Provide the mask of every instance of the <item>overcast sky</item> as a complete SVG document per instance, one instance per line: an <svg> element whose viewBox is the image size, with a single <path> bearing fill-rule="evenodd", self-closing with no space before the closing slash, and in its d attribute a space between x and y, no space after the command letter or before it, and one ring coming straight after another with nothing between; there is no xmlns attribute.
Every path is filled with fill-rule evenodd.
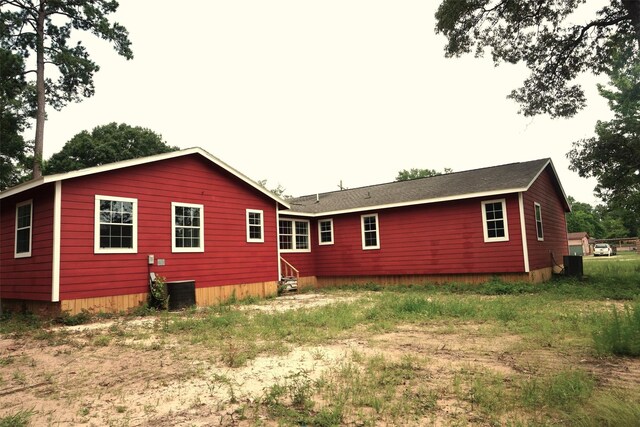
<svg viewBox="0 0 640 427"><path fill-rule="evenodd" d="M400 169L419 168L462 170L551 157L567 194L580 201L596 204L593 194L594 180L587 180L568 170L566 155L574 141L592 136L596 121L612 116L604 99L597 94L595 83L607 80L584 76L589 107L572 119L526 118L517 114L519 106L505 97L529 75L525 67L505 65L495 68L489 58L446 59L443 54L444 38L434 33L434 14L439 1L341 0L309 1L295 0L193 1L181 3L148 0L122 1L114 18L129 30L135 59L128 61L117 55L107 43L96 39L85 43L101 69L95 76L96 96L57 112L49 108L45 134L45 158L58 151L75 134L113 121L146 127L162 135L167 143L184 149L198 145L254 180L267 179L269 189L281 184L293 196L337 190L340 182L350 188L393 181Z"/></svg>

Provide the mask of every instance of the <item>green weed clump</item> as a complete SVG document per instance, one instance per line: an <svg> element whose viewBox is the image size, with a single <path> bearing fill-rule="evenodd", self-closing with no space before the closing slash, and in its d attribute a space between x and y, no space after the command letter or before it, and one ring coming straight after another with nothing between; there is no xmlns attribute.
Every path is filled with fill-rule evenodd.
<svg viewBox="0 0 640 427"><path fill-rule="evenodd" d="M595 331L593 336L596 350L600 355L608 355L640 357L640 303L637 303L632 307L625 306L624 312L619 312L614 306L610 315L602 318L599 328Z"/></svg>
<svg viewBox="0 0 640 427"><path fill-rule="evenodd" d="M33 410L22 410L17 413L0 418L0 427L26 427L30 424L30 419L33 414Z"/></svg>
<svg viewBox="0 0 640 427"><path fill-rule="evenodd" d="M567 424L578 427L594 427L607 426L634 427L640 425L640 402L629 397L634 393L623 394L615 392L597 394L591 398L585 406L577 408L566 414ZM639 394L640 390L636 390L635 397Z"/></svg>
<svg viewBox="0 0 640 427"><path fill-rule="evenodd" d="M542 378L534 377L522 382L521 387L521 401L524 406L533 409L540 409L544 407L560 409L567 409L578 405L586 401L591 395L595 386L595 381L590 375L582 371L576 370L568 370L559 372Z"/></svg>

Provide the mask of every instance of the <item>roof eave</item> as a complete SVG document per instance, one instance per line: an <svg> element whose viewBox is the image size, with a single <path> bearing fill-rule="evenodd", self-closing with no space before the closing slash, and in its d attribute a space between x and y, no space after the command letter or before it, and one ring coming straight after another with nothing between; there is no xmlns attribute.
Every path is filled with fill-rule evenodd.
<svg viewBox="0 0 640 427"><path fill-rule="evenodd" d="M5 191L0 194L1 199L23 192L49 182L54 182L86 176L120 169L164 160L194 154L198 154L235 176L260 192L284 206L290 209L290 204L286 201L271 192L240 172L206 151L198 147L187 149L117 162L83 169L69 172L45 176L37 179L20 184Z"/></svg>
<svg viewBox="0 0 640 427"><path fill-rule="evenodd" d="M287 210L280 211L280 214L293 216L310 217L310 218L361 212L394 208L412 206L467 199L482 197L498 196L526 191L528 188L514 188L502 190L486 192L474 193L429 199L424 199L405 202L367 206L339 210L320 212L316 213Z"/></svg>

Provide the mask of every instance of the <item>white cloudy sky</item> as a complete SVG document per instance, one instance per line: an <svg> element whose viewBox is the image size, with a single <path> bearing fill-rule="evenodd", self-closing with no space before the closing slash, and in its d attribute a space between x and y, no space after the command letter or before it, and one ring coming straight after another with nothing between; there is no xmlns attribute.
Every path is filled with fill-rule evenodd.
<svg viewBox="0 0 640 427"><path fill-rule="evenodd" d="M184 148L200 146L253 179L266 179L270 188L281 184L289 195L298 195L337 190L340 181L349 188L393 181L399 169L449 167L456 171L551 156L567 194L587 203L597 203L591 192L595 184L568 170L566 155L574 141L591 136L597 119L607 119L611 113L595 88L596 78L584 76L590 107L572 119L526 118L517 114L518 106L505 96L527 76L527 69L517 66L494 67L489 59L444 59L444 37L434 34L434 14L438 1L338 0L313 1L289 0L192 1L180 3L148 0L122 1L115 19L129 29L135 57L131 62L117 55L106 42L92 40L88 45L101 70L95 77L96 96L57 112L50 109L45 132L45 157L49 157L77 132L114 121L149 128L161 134L167 143Z"/></svg>

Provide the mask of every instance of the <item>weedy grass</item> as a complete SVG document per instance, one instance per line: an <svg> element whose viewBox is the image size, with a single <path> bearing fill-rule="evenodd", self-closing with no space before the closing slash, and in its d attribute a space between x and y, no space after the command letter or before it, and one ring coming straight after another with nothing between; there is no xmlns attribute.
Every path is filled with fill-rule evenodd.
<svg viewBox="0 0 640 427"><path fill-rule="evenodd" d="M14 414L5 416L0 419L0 427L26 427L30 425L30 419L33 414L33 410L22 410Z"/></svg>
<svg viewBox="0 0 640 427"><path fill-rule="evenodd" d="M285 354L295 346L319 346L335 340L350 338L365 340L370 336L409 325L419 328L446 325L455 334L461 325L475 325L477 334L509 334L517 337L518 352L523 354L543 348L552 354L567 355L574 360L594 356L619 357L640 357L640 257L632 254L605 259L584 258L585 278L581 280L561 277L544 284L506 283L496 280L477 285L456 283L385 287L375 284L320 290L338 296L359 296L354 302L338 302L320 307L279 312L245 310L237 305L261 303L255 299L179 313L145 311L145 315L156 317L153 333L156 343L170 342L212 351L213 358L230 368L238 368L262 354ZM264 413L272 420L284 425L393 425L429 423L434 413L441 409L442 400L453 399L471 423L521 425L563 424L591 426L600 425L640 425L640 403L631 396L639 390L618 390L606 387L589 372L577 369L556 370L546 366L534 375L516 372L506 374L476 367L454 373L446 390L432 386L429 360L410 355L396 358L354 352L348 359L332 367L318 378L305 371L299 371L272 385L250 408L254 414ZM48 324L30 315L5 315L0 321L0 333L17 337L28 336L53 344L69 341L65 331L45 331ZM104 333L91 337L95 346L125 345L123 337L136 341L136 334L148 337L149 329L122 328L118 323ZM230 378L213 376L209 382L211 392L223 386L235 400L235 385ZM13 370L14 376L8 380L17 383L24 380L13 359L0 358L0 366ZM15 425L33 414L27 411L15 415ZM78 316L67 320L67 324L87 320Z"/></svg>
<svg viewBox="0 0 640 427"><path fill-rule="evenodd" d="M603 315L596 316L599 324L593 335L596 351L602 355L608 355L640 357L640 302L632 306L625 306L623 311L619 311L614 305L611 312Z"/></svg>

